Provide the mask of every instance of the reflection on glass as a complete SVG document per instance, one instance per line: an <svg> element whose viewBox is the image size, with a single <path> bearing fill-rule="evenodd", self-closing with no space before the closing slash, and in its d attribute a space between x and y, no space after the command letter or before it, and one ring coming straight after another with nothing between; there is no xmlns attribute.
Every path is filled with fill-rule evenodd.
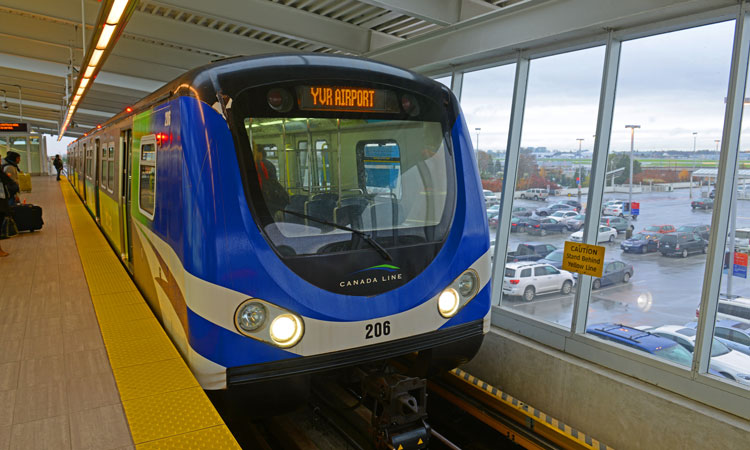
<svg viewBox="0 0 750 450"><path fill-rule="evenodd" d="M447 77L443 77L437 78L434 80L440 83L449 88L451 88L451 83L452 77L450 76L445 76Z"/></svg>
<svg viewBox="0 0 750 450"><path fill-rule="evenodd" d="M582 226L590 174L591 154L596 123L604 50L603 46L532 60L530 64L527 97L513 208L529 208L533 212L523 228L516 227L509 240L506 267L522 270L526 267L534 268L534 277L527 281L506 277L503 281L501 307L569 328L572 315L575 279L574 273L553 267L561 264L547 257L557 258L555 251L564 247L564 241L571 240L570 234ZM606 286L616 274L607 274L599 281ZM608 228L602 236L606 242L615 232ZM544 270L549 272L542 276L536 276Z"/></svg>

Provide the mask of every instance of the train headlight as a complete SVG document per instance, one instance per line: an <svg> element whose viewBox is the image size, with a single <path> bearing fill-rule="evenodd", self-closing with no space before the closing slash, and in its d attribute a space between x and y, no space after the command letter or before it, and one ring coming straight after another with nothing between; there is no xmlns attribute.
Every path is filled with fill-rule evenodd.
<svg viewBox="0 0 750 450"><path fill-rule="evenodd" d="M303 324L301 319L297 315L287 313L277 316L272 322L270 328L270 336L276 345L284 348L293 346L301 339L303 332Z"/></svg>
<svg viewBox="0 0 750 450"><path fill-rule="evenodd" d="M475 272L470 270L465 272L459 277L458 282L458 291L462 297L466 298L470 297L474 294L475 290L478 285L478 278Z"/></svg>
<svg viewBox="0 0 750 450"><path fill-rule="evenodd" d="M266 308L263 304L256 302L250 302L252 303L247 303L238 309L236 316L236 322L238 327L247 332L252 332L257 330L264 325L267 317L267 312Z"/></svg>
<svg viewBox="0 0 750 450"><path fill-rule="evenodd" d="M459 295L454 288L446 288L440 295L438 299L438 309L440 314L445 318L449 318L455 315L459 308Z"/></svg>

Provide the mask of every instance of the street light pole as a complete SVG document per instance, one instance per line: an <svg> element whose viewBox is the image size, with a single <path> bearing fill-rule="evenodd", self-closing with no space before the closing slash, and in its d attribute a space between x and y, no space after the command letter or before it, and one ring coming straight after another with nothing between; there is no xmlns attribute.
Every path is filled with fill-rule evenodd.
<svg viewBox="0 0 750 450"><path fill-rule="evenodd" d="M633 218L632 209L632 198L633 176L633 162L634 140L634 131L636 128L640 128L640 125L626 125L625 128L631 128L631 145L629 163L629 198L628 205L630 212L631 219Z"/></svg>
<svg viewBox="0 0 750 450"><path fill-rule="evenodd" d="M582 166L580 162L581 152L581 147L582 143L584 140L584 138L578 138L575 140L577 140L579 144L578 156L579 162L578 160L579 166L579 177L577 197L579 204L581 201L581 185L583 181L582 178Z"/></svg>
<svg viewBox="0 0 750 450"><path fill-rule="evenodd" d="M476 129L475 127L476 135L476 150L478 153L479 149L479 133L481 130L480 126L479 128L478 126Z"/></svg>

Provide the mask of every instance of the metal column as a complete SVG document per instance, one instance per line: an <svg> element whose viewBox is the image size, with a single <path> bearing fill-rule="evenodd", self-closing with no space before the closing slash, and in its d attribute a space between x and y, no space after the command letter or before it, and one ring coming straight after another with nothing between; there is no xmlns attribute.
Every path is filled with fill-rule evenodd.
<svg viewBox="0 0 750 450"><path fill-rule="evenodd" d="M587 244L597 244L598 230L600 224L599 220L606 177L607 161L611 132L618 72L621 49L621 42L613 38L611 30L607 42L598 112L590 181L587 199L583 241ZM592 277L587 275L581 275L578 279L571 326L571 333L585 333L588 308L591 293Z"/></svg>
<svg viewBox="0 0 750 450"><path fill-rule="evenodd" d="M519 54L517 62L507 145L503 181L503 189L500 213L500 219L496 237L492 268L492 305L499 305L505 268L507 246L510 232L513 200L515 190L519 157L524 112L528 83L530 60Z"/></svg>

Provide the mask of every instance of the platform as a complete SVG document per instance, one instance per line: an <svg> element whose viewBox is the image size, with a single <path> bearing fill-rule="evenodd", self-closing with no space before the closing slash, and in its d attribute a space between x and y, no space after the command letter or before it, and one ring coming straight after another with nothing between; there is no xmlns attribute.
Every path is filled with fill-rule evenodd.
<svg viewBox="0 0 750 450"><path fill-rule="evenodd" d="M239 448L229 432L163 331L69 184L43 176L33 178L33 192L21 195L26 201L43 207L45 226L40 232L24 233L0 243L11 256L0 259L0 421L0 449L123 449L186 448L188 441L191 448Z"/></svg>

